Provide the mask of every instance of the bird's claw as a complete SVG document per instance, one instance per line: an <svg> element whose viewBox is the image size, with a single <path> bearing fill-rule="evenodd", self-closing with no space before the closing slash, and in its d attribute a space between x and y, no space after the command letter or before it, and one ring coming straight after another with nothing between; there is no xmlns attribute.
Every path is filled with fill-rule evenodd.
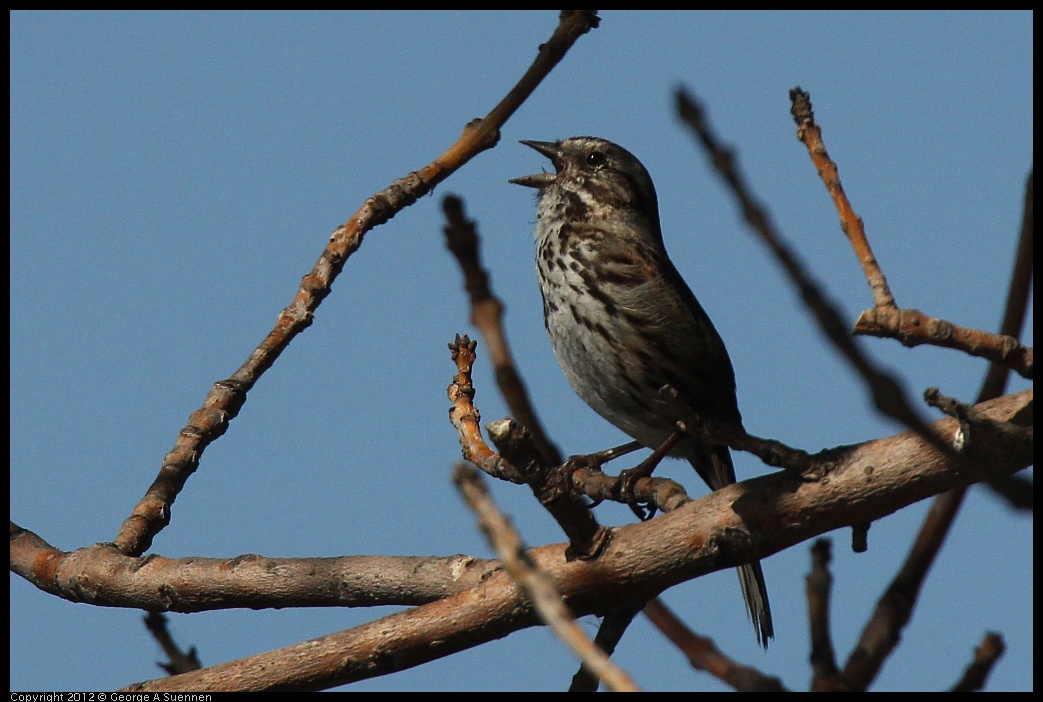
<svg viewBox="0 0 1043 702"><path fill-rule="evenodd" d="M618 499L628 505L632 512L642 521L647 521L655 515L657 509L653 502L643 502L637 499L635 492L636 483L639 479L647 476L643 470L639 470L642 466L636 468L624 470L620 473L618 484Z"/></svg>
<svg viewBox="0 0 1043 702"><path fill-rule="evenodd" d="M598 506L603 502L605 498L590 498L591 502L585 505L588 510L592 510Z"/></svg>

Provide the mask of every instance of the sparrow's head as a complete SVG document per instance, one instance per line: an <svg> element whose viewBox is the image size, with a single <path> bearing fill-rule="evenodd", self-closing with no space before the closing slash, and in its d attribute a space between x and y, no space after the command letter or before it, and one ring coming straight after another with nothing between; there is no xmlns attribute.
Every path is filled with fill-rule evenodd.
<svg viewBox="0 0 1043 702"><path fill-rule="evenodd" d="M578 136L555 142L524 140L520 141L550 159L555 169L554 173L543 173L511 179L509 182L538 189L542 199L550 189L557 189L559 194L587 212L595 212L605 208L635 212L653 218L658 228L658 206L654 184L646 169L636 157L624 148L604 139L588 136Z"/></svg>

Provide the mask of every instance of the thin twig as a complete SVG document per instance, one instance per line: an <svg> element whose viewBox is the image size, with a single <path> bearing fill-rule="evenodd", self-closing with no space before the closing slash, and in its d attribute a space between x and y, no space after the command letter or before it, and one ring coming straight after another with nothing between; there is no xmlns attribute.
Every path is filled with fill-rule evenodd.
<svg viewBox="0 0 1043 702"><path fill-rule="evenodd" d="M475 391L472 383L471 372L475 357L476 342L459 334L449 346L458 371L447 393L453 402L449 419L458 430L464 458L493 477L529 486L539 501L554 518L570 540L569 557L584 559L596 558L611 537L611 531L600 525L570 483L571 477L558 466L548 465L533 442L526 428L508 420L489 424L490 435L501 452L496 454L485 442L481 435L479 411L473 402Z"/></svg>
<svg viewBox="0 0 1043 702"><path fill-rule="evenodd" d="M1011 451L1018 441L1025 444L1024 450L1031 452L1033 437L1033 427L1019 425L1009 422L998 422L988 418L970 406L944 395L936 388L928 388L923 394L928 405L938 408L946 414L959 420L961 424L960 450L974 456L976 460L987 459L988 452L997 444L1005 451Z"/></svg>
<svg viewBox="0 0 1043 702"><path fill-rule="evenodd" d="M798 138L803 142L838 211L841 228L848 238L861 264L873 295L874 308L862 312L854 325L854 333L895 339L910 348L925 344L954 349L1010 367L1026 378L1032 378L1033 366L1032 349L1021 344L1015 336L995 334L954 324L948 321L931 317L916 309L899 309L866 237L863 221L856 213L848 200L841 183L837 166L829 156L823 141L821 128L815 121L809 95L798 87L791 91L792 113L797 125ZM1031 219L1031 204L1025 209Z"/></svg>
<svg viewBox="0 0 1043 702"><path fill-rule="evenodd" d="M856 321L853 330L855 334L894 339L910 348L923 345L954 349L1009 368L1028 379L1033 379L1033 348L1023 344L1015 337L991 333L983 330L960 326L948 321L931 317L916 309L900 309L896 307L878 307L862 311Z"/></svg>
<svg viewBox="0 0 1043 702"><path fill-rule="evenodd" d="M641 608L627 607L608 613L603 619L594 640L595 644L609 656L613 654L618 644ZM597 692L601 679L585 665L581 665L571 682L568 692Z"/></svg>
<svg viewBox="0 0 1043 702"><path fill-rule="evenodd" d="M200 669L203 667L198 657L197 649L193 646L186 652L181 650L174 640L167 626L167 617L161 612L150 612L144 618L145 625L161 647L169 659L169 663L156 663L159 667L171 675L175 675Z"/></svg>
<svg viewBox="0 0 1043 702"><path fill-rule="evenodd" d="M492 290L488 273L481 265L479 239L474 221L466 218L462 199L448 194L443 200L443 209L448 224L444 229L448 248L455 256L464 275L465 285L471 304L471 321L482 334L501 394L514 418L527 428L547 464L558 465L564 461L560 450L550 439L532 406L527 390L514 362L502 323L504 306Z"/></svg>
<svg viewBox="0 0 1043 702"><path fill-rule="evenodd" d="M810 627L811 648L810 661L813 672L811 690L815 692L844 690L836 664L835 653L830 631L830 604L833 582L833 578L829 568L831 557L831 542L827 539L817 539L811 548L812 560L812 568L806 579L806 594L808 602L808 615Z"/></svg>
<svg viewBox="0 0 1043 702"><path fill-rule="evenodd" d="M511 523L495 506L477 470L465 464L458 464L454 472L453 479L469 505L479 518L479 524L488 539L496 550L510 575L541 618L583 662L583 666L603 681L611 691L640 691L631 677L611 660L601 648L595 645L576 622L575 617L562 599L551 578L539 568L526 552L524 544Z"/></svg>
<svg viewBox="0 0 1043 702"><path fill-rule="evenodd" d="M739 664L719 650L711 639L697 635L682 623L658 598L648 603L643 611L653 624L685 654L693 668L705 671L738 691L782 692L786 690L778 678L766 675L753 668Z"/></svg>
<svg viewBox="0 0 1043 702"><path fill-rule="evenodd" d="M959 682L952 688L950 692L973 692L983 690L988 676L995 664L1005 651L1005 644L1001 635L994 632L989 632L984 636L982 641L975 651L974 659L968 666Z"/></svg>
<svg viewBox="0 0 1043 702"><path fill-rule="evenodd" d="M522 485L526 482L525 476L517 468L497 454L485 441L481 432L481 415L474 403L475 390L471 378L471 371L476 358L475 352L477 344L466 335L457 335L449 345L452 360L457 365L457 373L448 388L447 393L452 403L449 416L452 424L458 431L464 458L493 477Z"/></svg>
<svg viewBox="0 0 1043 702"><path fill-rule="evenodd" d="M866 381L875 405L879 411L912 429L938 449L951 454L949 447L930 431L907 397L906 391L894 376L881 368L869 358L848 331L839 309L826 295L778 233L765 207L758 202L739 170L732 150L722 144L712 131L701 105L682 88L677 91L678 114L701 142L717 172L731 189L751 229L770 250L796 287L804 303L814 316L824 334Z"/></svg>
<svg viewBox="0 0 1043 702"><path fill-rule="evenodd" d="M648 505L663 513L670 512L692 501L681 484L668 478L649 477L638 479L631 484L633 499L640 503ZM590 498L596 502L609 501L627 502L629 500L621 497L621 476L607 474L597 469L567 463L562 469L569 474L571 483L576 491Z"/></svg>
<svg viewBox="0 0 1043 702"><path fill-rule="evenodd" d="M929 317L918 310L874 309L864 311L856 322L854 333L894 338L909 347L927 343L937 346L951 348L993 361L978 401L1002 395L1007 372L1012 370L1029 379L1033 378L1033 348L1020 343L1019 339L1026 314L1033 269L1033 174L1031 170L1026 180L1022 220L1001 331L995 334L979 330L962 327L943 320Z"/></svg>
<svg viewBox="0 0 1043 702"><path fill-rule="evenodd" d="M791 112L797 124L797 136L807 147L812 160L832 199L840 217L841 228L849 240L861 264L873 295L875 306L879 308L895 308L896 304L885 277L872 251L865 233L863 220L856 213L847 198L840 180L838 168L829 156L823 141L820 126L815 122L809 95L798 87L790 91L792 105Z"/></svg>

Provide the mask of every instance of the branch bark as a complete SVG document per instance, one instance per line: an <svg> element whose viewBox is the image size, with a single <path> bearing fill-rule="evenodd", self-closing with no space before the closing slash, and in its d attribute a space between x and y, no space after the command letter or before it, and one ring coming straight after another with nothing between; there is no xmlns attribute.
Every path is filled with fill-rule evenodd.
<svg viewBox="0 0 1043 702"><path fill-rule="evenodd" d="M784 471L729 486L653 520L618 528L599 559L567 561L565 544L544 545L528 552L538 567L549 574L575 615L601 614L635 602L642 603L671 586L716 570L733 567L753 557L762 558L834 529L875 520L932 495L970 484L981 478L1006 476L1032 464L1031 446L998 453L1005 459L983 467L987 475L962 473L958 464L911 431L849 447L834 471L820 481L805 481ZM508 575L498 569L478 585L432 603L385 617L357 628L192 673L139 683L130 688L137 691L319 689L385 674L433 660L537 624L538 619ZM1032 389L975 406L989 419L1031 425ZM956 419L944 418L931 424L936 434L951 441L960 426Z"/></svg>

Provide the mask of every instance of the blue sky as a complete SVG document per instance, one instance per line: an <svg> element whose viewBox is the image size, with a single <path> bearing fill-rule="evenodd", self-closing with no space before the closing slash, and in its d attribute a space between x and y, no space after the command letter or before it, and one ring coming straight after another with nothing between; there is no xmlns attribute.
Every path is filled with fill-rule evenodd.
<svg viewBox="0 0 1043 702"><path fill-rule="evenodd" d="M460 446L447 418L448 340L471 329L459 272L443 244L440 197L458 193L481 230L484 261L507 308L506 333L551 437L568 453L590 452L624 439L573 395L557 366L542 326L533 260L533 193L506 182L546 164L516 140L591 134L615 140L639 156L656 181L667 247L729 346L747 429L812 451L892 434L900 429L873 412L862 383L821 337L784 277L740 221L733 203L672 111L672 92L681 83L703 99L720 137L737 148L742 168L782 232L851 321L872 302L869 290L789 114L788 89L808 90L827 145L899 304L965 325L994 331L999 323L1019 223L1024 180L1033 163L1031 13L607 13L506 125L501 142L367 238L303 333L258 384L226 435L208 449L152 550L167 557L492 554L448 479ZM12 13L11 18L11 516L63 550L109 540L153 479L181 428L215 381L229 376L266 335L338 224L394 179L430 162L514 85L556 25L556 12ZM1009 647L988 681L990 690L1032 690L1032 522L975 488L934 568L901 645L878 679L879 690L942 690L956 682L985 631L1000 631ZM11 690L107 690L159 675L160 652L133 611L97 608L54 599L11 575ZM685 620L731 655L802 690L810 679L804 586L810 543L764 560L778 636L766 654L756 646L732 572L719 573L673 589L663 597ZM548 632L533 630L398 675L355 684L353 690L561 690L577 664ZM227 661L354 626L390 610L231 611L171 617L178 642L198 647L205 665ZM848 531L834 533L834 640L843 661L924 517L926 501L873 524L868 554L851 554ZM929 385L968 402L974 398L986 366L957 352L866 339L871 356L898 374L915 398ZM719 683L695 671L642 619L621 644L616 658L648 690L717 690ZM493 490L531 545L563 540L526 489L503 484ZM506 415L479 341L476 400L486 422ZM680 461L660 469L702 495L702 485ZM766 471L752 456L736 457L740 479ZM626 509L599 510L606 523L626 523Z"/></svg>

